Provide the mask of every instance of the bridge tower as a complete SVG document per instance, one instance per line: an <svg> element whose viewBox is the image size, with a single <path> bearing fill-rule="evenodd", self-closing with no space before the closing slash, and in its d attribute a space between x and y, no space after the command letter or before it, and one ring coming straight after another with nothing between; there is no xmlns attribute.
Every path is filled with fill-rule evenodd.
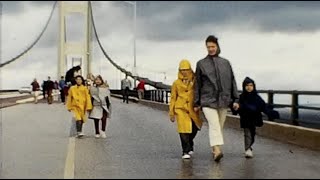
<svg viewBox="0 0 320 180"><path fill-rule="evenodd" d="M92 27L91 14L89 6L89 1L76 2L66 1L59 1L59 38L58 59L59 57L58 64L58 79L62 75L64 76L67 70L73 66L80 64L82 69L81 74L86 78L87 74L91 72L91 66L90 68L91 58L91 49ZM84 27L85 36L84 40L76 42L67 42L66 25L70 26L74 22L66 22L66 17L71 14L78 14L83 15L85 23ZM77 55L70 58L70 55ZM75 62L76 59L79 62Z"/></svg>

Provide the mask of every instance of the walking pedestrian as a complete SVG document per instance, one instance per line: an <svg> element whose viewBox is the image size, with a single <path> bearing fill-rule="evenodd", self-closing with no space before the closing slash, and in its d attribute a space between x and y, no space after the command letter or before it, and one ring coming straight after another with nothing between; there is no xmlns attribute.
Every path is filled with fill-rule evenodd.
<svg viewBox="0 0 320 180"><path fill-rule="evenodd" d="M121 81L121 85L123 96L123 102L126 102L128 105L129 99L129 92L131 88L131 81L129 80L127 75L124 77L126 78Z"/></svg>
<svg viewBox="0 0 320 180"><path fill-rule="evenodd" d="M53 101L58 101L59 99L59 84L57 80L55 81L54 82L53 98Z"/></svg>
<svg viewBox="0 0 320 180"><path fill-rule="evenodd" d="M91 73L90 73L87 75L86 84L88 88L89 90L91 86L93 86L95 79L94 75Z"/></svg>
<svg viewBox="0 0 320 180"><path fill-rule="evenodd" d="M43 98L46 99L47 87L47 81L43 80L43 82L41 86L42 86L42 88Z"/></svg>
<svg viewBox="0 0 320 180"><path fill-rule="evenodd" d="M279 119L279 113L269 108L268 107L263 99L259 95L257 92L255 83L253 79L246 77L242 85L243 91L241 95L239 100L240 106L237 112L239 113L240 117L240 127L243 128L244 132L245 158L253 158L253 151L252 147L255 141L256 127L262 127L263 125L262 112L266 114L270 119Z"/></svg>
<svg viewBox="0 0 320 180"><path fill-rule="evenodd" d="M137 87L138 95L139 100L144 99L145 85L145 81L143 80L141 80L138 85Z"/></svg>
<svg viewBox="0 0 320 180"><path fill-rule="evenodd" d="M37 104L38 102L38 98L40 90L40 87L39 82L38 84L36 77L32 83L31 82L32 89L32 93L34 97L34 103Z"/></svg>
<svg viewBox="0 0 320 180"><path fill-rule="evenodd" d="M61 101L64 105L65 103L65 93L64 89L66 85L65 83L64 76L61 76L61 78L59 82L59 86L60 94Z"/></svg>
<svg viewBox="0 0 320 180"><path fill-rule="evenodd" d="M99 75L95 78L94 82L94 86L90 86L90 93L92 98L93 108L90 114L89 113L89 118L93 119L94 120L95 130L95 137L98 138L106 138L106 131L107 119L111 117L111 98L110 91L108 87L104 82L102 77ZM100 119L102 123L101 130L99 129Z"/></svg>
<svg viewBox="0 0 320 180"><path fill-rule="evenodd" d="M77 137L81 138L82 136L83 138L84 134L82 130L83 123L85 123L87 119L86 116L86 112L92 110L92 105L91 98L89 94L89 92L85 84L84 78L80 75L79 75L75 77L76 85L71 86L68 93L67 100L67 105L66 105L69 112L72 112L74 118L76 122L77 133Z"/></svg>
<svg viewBox="0 0 320 180"><path fill-rule="evenodd" d="M223 156L222 152L221 147L224 143L223 136L223 131L224 123L226 118L228 107L233 106L234 109L237 110L239 106L238 102L239 98L236 82L232 68L230 63L228 60L221 57L219 55L221 51L219 46L218 39L214 36L209 36L206 40L206 46L208 51L208 55L203 59L198 62L196 68L196 73L195 92L194 109L197 113L201 108L209 124L209 140L213 155L214 160L218 162Z"/></svg>
<svg viewBox="0 0 320 180"><path fill-rule="evenodd" d="M178 79L173 83L171 92L170 109L169 116L170 114L170 119L173 123L177 119L177 130L180 136L181 143L182 149L182 159L189 159L193 153L194 149L194 143L193 141L196 135L198 130L200 130L202 126L202 122L199 117L199 112L195 112L193 108L194 92L194 81L195 83L194 73L188 60L182 60L179 66Z"/></svg>
<svg viewBox="0 0 320 180"><path fill-rule="evenodd" d="M65 78L65 82L66 86L64 88L64 93L66 98L67 98L69 90L71 86L76 85L75 77L79 75L81 75L81 66L78 65L78 66L73 67L66 72Z"/></svg>
<svg viewBox="0 0 320 180"><path fill-rule="evenodd" d="M47 90L47 96L48 96L47 100L48 104L52 104L53 100L53 94L54 86L55 86L53 81L52 81L50 76L48 76L48 79L46 83L47 87L46 86Z"/></svg>

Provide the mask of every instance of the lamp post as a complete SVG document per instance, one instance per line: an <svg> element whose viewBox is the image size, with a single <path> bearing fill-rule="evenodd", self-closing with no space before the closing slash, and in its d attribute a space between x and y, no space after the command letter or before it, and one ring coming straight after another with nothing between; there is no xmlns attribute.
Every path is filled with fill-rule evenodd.
<svg viewBox="0 0 320 180"><path fill-rule="evenodd" d="M123 1L134 6L134 47L133 45L134 51L134 65L133 69L134 81L134 88L136 88L136 73L137 75L136 70L136 1Z"/></svg>

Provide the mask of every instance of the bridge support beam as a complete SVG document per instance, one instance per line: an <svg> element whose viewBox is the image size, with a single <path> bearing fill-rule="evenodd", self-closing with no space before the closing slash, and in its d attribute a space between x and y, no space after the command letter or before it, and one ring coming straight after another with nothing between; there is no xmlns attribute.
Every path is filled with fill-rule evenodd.
<svg viewBox="0 0 320 180"><path fill-rule="evenodd" d="M62 75L64 76L69 67L67 67L67 63L74 64L69 62L73 60L68 58L68 55L76 55L82 57L81 60L82 76L86 77L88 73L91 73L91 65L90 67L91 59L91 52L92 24L90 14L89 1L85 2L80 2L77 4L71 3L67 1L59 1L59 33L58 64L58 70L57 79ZM73 13L79 13L84 15L85 24L84 28L85 32L85 37L84 41L76 42L67 42L66 33L66 23L73 23L71 22L66 22L66 16Z"/></svg>

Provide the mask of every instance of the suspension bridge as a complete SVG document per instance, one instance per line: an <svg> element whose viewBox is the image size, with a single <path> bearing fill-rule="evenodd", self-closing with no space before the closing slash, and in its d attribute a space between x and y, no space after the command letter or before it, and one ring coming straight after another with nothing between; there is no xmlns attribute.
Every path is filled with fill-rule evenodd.
<svg viewBox="0 0 320 180"><path fill-rule="evenodd" d="M1 138L0 146L1 152L1 178L124 178L174 178L178 179L201 178L207 179L220 178L319 178L320 158L320 130L275 122L265 121L265 126L259 130L253 159L245 159L243 153L243 133L239 128L239 117L229 114L226 122L224 151L225 156L221 163L215 163L211 157L208 135L208 127L206 121L195 140L195 153L193 159L185 161L181 159L180 141L174 124L169 121L168 112L168 104L170 100L170 85L150 79L132 72L118 64L106 51L99 36L100 32L96 25L95 11L92 6L93 2L86 2L81 5L70 5L62 1L55 1L53 5L48 18L42 30L33 42L24 50L12 58L1 62L0 68L2 69L25 60L25 56L33 50L38 42L43 38L56 9L59 7L59 45L57 67L57 78L64 74L68 68L68 53L77 53L81 55L81 64L84 76L91 72L92 49L91 40L94 38L98 44L99 49L110 64L120 72L138 81L143 80L154 89L146 92L145 100L136 101L136 91L130 91L131 103L127 104L121 103L121 91L113 88L113 111L111 119L107 123L107 139L94 139L94 124L90 120L84 125L85 139L74 139L74 125L71 115L61 103L55 103L49 106L42 100L39 104L27 103L18 104L16 100L10 101L11 95L4 95L0 96L1 104L9 103L0 109L2 118L0 122ZM268 103L278 107L290 107L291 113L289 120L296 123L299 116L299 109L318 110L320 108L300 105L297 100L299 95L319 95L319 92L301 91L261 91L268 94ZM72 44L66 42L65 23L65 15L71 12L80 12L84 14L86 23L85 29L86 41ZM277 104L273 102L273 94L292 94L292 104ZM18 99L30 98L30 95L21 95ZM160 71L165 77L165 72Z"/></svg>

